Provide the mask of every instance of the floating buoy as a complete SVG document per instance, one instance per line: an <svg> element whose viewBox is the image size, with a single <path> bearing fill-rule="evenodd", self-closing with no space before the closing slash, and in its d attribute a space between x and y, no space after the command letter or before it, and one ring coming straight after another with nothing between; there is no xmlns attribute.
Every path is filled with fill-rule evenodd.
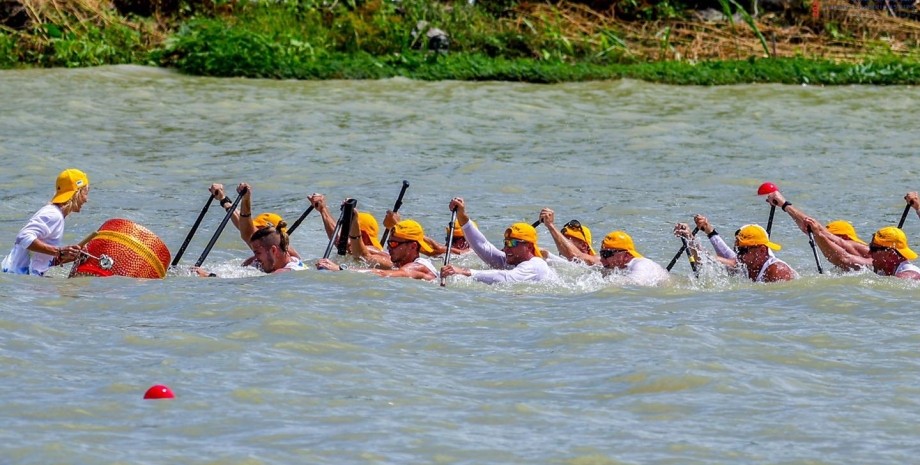
<svg viewBox="0 0 920 465"><path fill-rule="evenodd" d="M158 236L143 226L126 219L110 219L86 239L86 251L83 259L74 264L70 277L85 276L121 276L137 278L160 279L165 277L170 258L170 252Z"/></svg>
<svg viewBox="0 0 920 465"><path fill-rule="evenodd" d="M164 385L154 385L149 388L144 395L144 399L148 399L152 400L159 399L170 399L175 398L174 394L168 386Z"/></svg>

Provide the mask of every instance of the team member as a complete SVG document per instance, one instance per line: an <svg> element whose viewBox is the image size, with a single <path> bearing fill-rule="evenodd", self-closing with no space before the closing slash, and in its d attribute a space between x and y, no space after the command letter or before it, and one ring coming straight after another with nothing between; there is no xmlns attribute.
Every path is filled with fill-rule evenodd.
<svg viewBox="0 0 920 465"><path fill-rule="evenodd" d="M478 281L486 283L537 282L558 279L556 273L547 265L538 246L536 230L528 223L515 223L504 232L504 247L500 250L490 243L470 220L465 211L465 204L462 198L453 198L448 206L451 211L456 210L456 219L461 225L465 236L475 254L493 269L489 270L472 270L454 265L447 265L441 268L441 276L445 277L457 274L469 276Z"/></svg>
<svg viewBox="0 0 920 465"><path fill-rule="evenodd" d="M424 240L429 247L421 252L431 257L438 257L446 253L447 248L446 245L450 240L450 231L449 227L445 227L445 239L443 244L429 236L425 236ZM472 252L462 230L458 222L455 221L453 242L451 244L451 253L454 255L462 255ZM400 213L388 210L384 219L384 227L391 229L401 220Z"/></svg>
<svg viewBox="0 0 920 465"><path fill-rule="evenodd" d="M780 250L781 246L770 241L764 228L755 224L745 225L735 233L735 250L730 249L715 229L703 215L695 215L694 220L698 228L707 234L716 252L718 261L732 269L736 269L738 263L745 266L748 277L754 282L771 282L791 280L797 278L797 273L786 263L774 256L772 252ZM675 234L689 238L691 234L687 225L679 224L675 229Z"/></svg>
<svg viewBox="0 0 920 465"><path fill-rule="evenodd" d="M601 263L601 259L594 250L591 244L592 238L590 229L576 220L572 220L565 224L561 230L557 229L554 223L554 211L548 208L543 208L540 213L540 219L550 233L556 245L560 255L571 261L580 261L588 265L597 265Z"/></svg>
<svg viewBox="0 0 920 465"><path fill-rule="evenodd" d="M270 226L259 229L251 236L249 243L259 267L263 272L271 274L292 271L299 271L308 269L300 259L290 254L289 249L289 238L286 232L287 224L282 221L276 226ZM216 275L199 268L195 268L196 273L200 276L216 277Z"/></svg>
<svg viewBox="0 0 920 465"><path fill-rule="evenodd" d="M846 271L853 271L871 266L871 259L868 246L865 241L859 238L853 226L849 222L841 220L833 221L824 226L788 202L778 190L766 196L767 203L779 207L789 215L803 232L807 234L808 230L812 231L816 244L830 263Z"/></svg>
<svg viewBox="0 0 920 465"><path fill-rule="evenodd" d="M874 271L878 274L885 276L893 276L906 279L920 280L920 269L909 261L917 258L917 254L909 248L906 236L902 230L896 227L891 226L879 229L873 236L869 247Z"/></svg>
<svg viewBox="0 0 920 465"><path fill-rule="evenodd" d="M232 212L231 221L239 231L241 239L248 245L254 233L258 230L266 227L277 226L283 222L282 216L269 212L262 213L254 218L252 216L251 201L252 187L246 183L240 183L237 188L237 193L245 192L241 200L239 209ZM220 202L221 207L228 211L232 207L233 201L225 195L223 184L215 183L208 188L212 196ZM288 246L288 252L293 256L300 259L300 255L292 246ZM254 255L243 262L241 266L248 266L255 261Z"/></svg>
<svg viewBox="0 0 920 465"><path fill-rule="evenodd" d="M85 173L77 169L66 169L59 174L56 181L56 192L50 202L35 213L17 235L12 250L2 261L0 268L4 272L18 274L29 274L43 276L51 266L60 265L78 259L85 250L79 245L61 246L65 224L65 219L69 214L80 212L84 204L88 201L89 189L89 180Z"/></svg>
<svg viewBox="0 0 920 465"><path fill-rule="evenodd" d="M363 270L385 277L404 277L432 281L438 277L437 270L429 258L421 257L419 252L431 252L430 246L426 243L424 231L420 224L412 220L402 220L394 225L388 241L388 251L394 265L394 269L375 269ZM324 258L317 262L317 268L331 270L342 270L341 266L334 263L330 260Z"/></svg>
<svg viewBox="0 0 920 465"><path fill-rule="evenodd" d="M613 231L604 238L600 255L600 262L605 269L614 269L625 270L629 279L639 285L652 286L659 284L669 279L669 274L663 267L651 260L644 257L636 251L632 238L626 233L622 231Z"/></svg>

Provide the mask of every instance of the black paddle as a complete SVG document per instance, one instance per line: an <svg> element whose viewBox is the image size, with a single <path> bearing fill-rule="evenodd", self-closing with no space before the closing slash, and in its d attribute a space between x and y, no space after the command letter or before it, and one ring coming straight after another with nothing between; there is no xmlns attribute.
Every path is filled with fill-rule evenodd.
<svg viewBox="0 0 920 465"><path fill-rule="evenodd" d="M443 266L449 265L450 261L451 253L451 249L454 236L454 227L457 213L455 208L453 208L451 216L450 221L448 226L449 232L448 240L446 245L447 249L445 254ZM440 281L440 286L445 287L446 285L446 278L441 276Z"/></svg>
<svg viewBox="0 0 920 465"><path fill-rule="evenodd" d="M690 257L690 262L694 272L697 272L695 260L691 257L693 256L689 253L689 244L685 237L681 237L683 244L682 246L672 259L668 265L667 264L666 270L670 272L670 271L676 263L680 256L686 251L688 252L688 257ZM691 232L694 237L699 231L699 227L697 227Z"/></svg>
<svg viewBox="0 0 920 465"><path fill-rule="evenodd" d="M764 182L758 189L758 195L767 195L774 192L778 190L778 187L774 184L770 182ZM772 225L776 208L776 205L771 205L770 211L766 228L767 235L769 236L772 229Z"/></svg>
<svg viewBox="0 0 920 465"><path fill-rule="evenodd" d="M402 187L397 199L392 210L393 213L397 213L402 204L402 200L405 193L409 186L409 182L407 180L403 180ZM388 227L385 231L381 239L381 244L385 244L391 231Z"/></svg>
<svg viewBox="0 0 920 465"><path fill-rule="evenodd" d="M196 267L200 267L204 261L219 237L240 202L247 191L243 190L236 199L228 210L225 216L201 255L198 259L195 264Z"/></svg>
<svg viewBox="0 0 920 465"><path fill-rule="evenodd" d="M287 233L289 235L294 232L294 231L314 209L314 206L311 204L294 223L292 226L288 228Z"/></svg>
<svg viewBox="0 0 920 465"><path fill-rule="evenodd" d="M208 199L188 234L173 260L170 267L175 267L178 263L198 228L202 220L214 199L213 195L209 195Z"/></svg>
<svg viewBox="0 0 920 465"><path fill-rule="evenodd" d="M823 274L823 270L821 265L817 254L815 241L812 230L809 225L807 229L807 234L809 239L809 243L813 252L817 268L819 274Z"/></svg>
<svg viewBox="0 0 920 465"><path fill-rule="evenodd" d="M536 227L542 223L542 219L539 219L532 223L531 222L532 227L536 228Z"/></svg>
<svg viewBox="0 0 920 465"><path fill-rule="evenodd" d="M356 204L356 199L349 199L340 207L342 212L338 220L325 250L323 258L329 259L333 245L336 244L336 238L337 234L344 230L343 223L347 212L349 219L353 211L354 207ZM346 244L347 244L347 237L350 232L345 231L344 235ZM352 205L350 209L347 209L348 204ZM350 219L349 224L350 226Z"/></svg>
<svg viewBox="0 0 920 465"><path fill-rule="evenodd" d="M351 226L357 201L354 199L348 199L343 206L343 211L344 215L340 229L340 236L337 244L336 245L338 255L342 256L346 255L348 248L348 243ZM363 240L359 236L358 240Z"/></svg>
<svg viewBox="0 0 920 465"><path fill-rule="evenodd" d="M911 206L909 202L905 207L902 214L898 224L898 228L901 230L906 220L906 218L909 213Z"/></svg>

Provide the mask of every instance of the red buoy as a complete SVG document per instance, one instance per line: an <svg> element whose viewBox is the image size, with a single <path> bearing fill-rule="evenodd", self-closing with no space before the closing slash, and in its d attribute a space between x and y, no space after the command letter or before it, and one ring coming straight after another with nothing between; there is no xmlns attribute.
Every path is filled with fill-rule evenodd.
<svg viewBox="0 0 920 465"><path fill-rule="evenodd" d="M174 394L168 386L164 385L154 385L149 388L144 395L144 399L169 399L176 398Z"/></svg>

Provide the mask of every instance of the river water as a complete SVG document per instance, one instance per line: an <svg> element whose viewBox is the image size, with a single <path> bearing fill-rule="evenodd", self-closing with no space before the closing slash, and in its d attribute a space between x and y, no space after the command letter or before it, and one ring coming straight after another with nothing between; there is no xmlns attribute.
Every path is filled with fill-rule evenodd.
<svg viewBox="0 0 920 465"><path fill-rule="evenodd" d="M914 462L920 450L919 286L869 274L817 273L806 237L778 210L772 238L785 247L778 254L803 276L795 282L763 286L710 272L695 281L685 261L677 262L671 284L645 289L574 267L561 267L562 285L491 287L457 278L444 289L428 283L348 272L303 272L269 277L237 267L248 252L232 227L223 233L204 265L224 277L204 280L187 272L215 230L223 210L212 208L177 269L164 280L65 278L66 269L55 269L49 279L0 275L0 464L293 464L297 463L586 464L885 464ZM824 221L849 219L863 238L899 219L905 191L920 189L916 156L919 91L913 88L753 86L675 87L627 81L551 85L407 81L308 82L197 78L139 66L0 72L0 234L4 255L27 218L51 197L55 174L69 166L85 170L91 179L90 204L67 220L66 242L75 242L110 218L127 218L147 226L176 252L208 196L209 183L252 183L255 211L277 210L290 222L306 208L305 195L323 191L332 203L349 196L378 217L393 204L403 178L411 182L401 212L440 238L449 218L450 197L464 196L471 216L496 243L509 223L535 220L541 206L555 208L560 224L574 217L593 228L595 244L610 230L626 229L644 255L665 265L681 245L670 233L673 223L703 212L726 236L745 223L766 223L769 208L755 190L764 180L776 183L793 203ZM312 262L327 246L317 215L308 217L291 241ZM168 401L141 400L148 386L167 383L178 397ZM920 221L912 214L904 227L915 246L920 245ZM554 251L549 234L541 227L541 245ZM461 257L464 266L482 266L475 258Z"/></svg>

